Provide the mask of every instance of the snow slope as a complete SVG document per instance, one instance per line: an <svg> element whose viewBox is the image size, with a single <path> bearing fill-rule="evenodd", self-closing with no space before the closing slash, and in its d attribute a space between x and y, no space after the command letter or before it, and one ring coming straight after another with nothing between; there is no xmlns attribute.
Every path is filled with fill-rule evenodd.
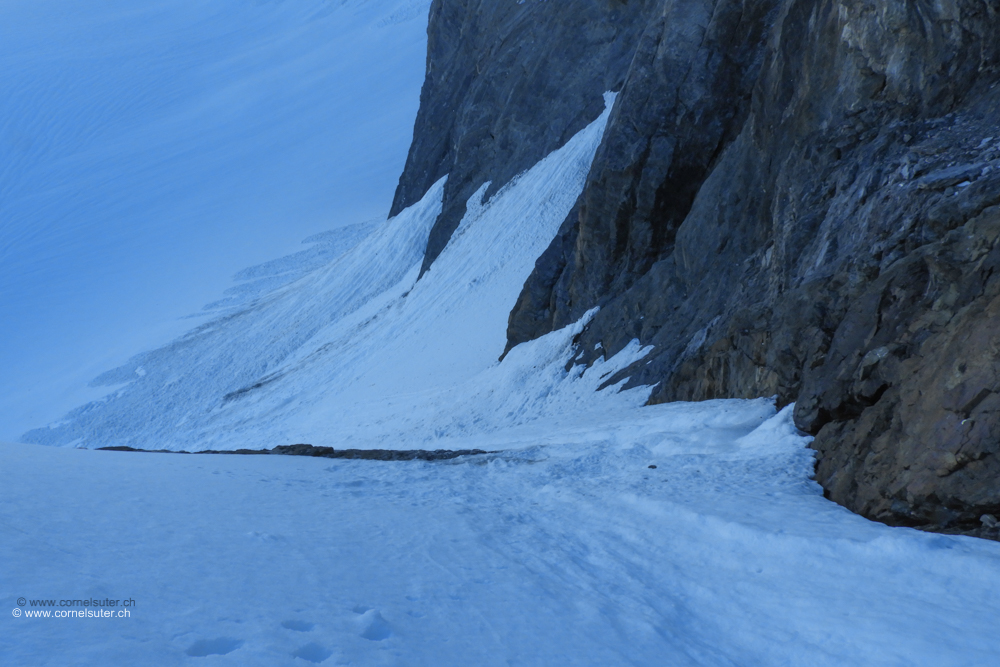
<svg viewBox="0 0 1000 667"><path fill-rule="evenodd" d="M83 394L59 396L40 380L34 398L11 399L33 371L62 369L64 383L136 344L166 340L98 378L104 396L24 438L41 444L189 449L263 447L299 442L346 447L485 449L494 453L433 463L326 460L291 457L146 454L0 444L0 602L0 662L15 665L720 665L990 665L999 651L1000 544L875 525L823 499L804 438L767 399L642 407L651 389L602 386L613 373L649 353L635 344L587 369L570 368L575 337L593 316L514 349L499 363L508 312L536 258L549 243L582 187L611 108L565 145L485 201L474 195L459 229L427 275L416 280L427 234L441 205L442 180L416 205L390 220L369 220L386 201L403 155L412 50L421 40L426 3L307 0L57 4L16 0L0 6L0 60L16 55L26 68L0 68L15 93L0 100L0 144L18 167L0 170L0 258L6 360L4 430L24 421L15 407L43 397L50 412ZM132 599L128 619L36 617L62 599ZM176 319L195 300L212 302L203 320L178 339ZM223 296L208 266L230 273L259 260ZM308 249L283 257L275 222L284 238L310 235ZM69 347L47 361L37 355L46 346ZM181 238L202 255L178 251ZM379 107L391 92L405 101Z"/></svg>
<svg viewBox="0 0 1000 667"><path fill-rule="evenodd" d="M936 535L874 524L827 501L810 477L812 458L786 409L777 415L766 399L634 407L580 419L573 430L537 422L492 443L507 452L434 463L349 461L283 457L117 453L14 445L0 446L0 601L0 654L8 665L289 665L328 664L433 666L668 665L672 666L887 665L938 667L993 664L999 650L1000 543ZM130 618L87 619L13 617L20 596L29 599L134 599Z"/></svg>
<svg viewBox="0 0 1000 667"><path fill-rule="evenodd" d="M14 438L107 391L85 387L91 379L142 350L165 344L199 321L180 319L217 299L237 270L294 251L300 238L385 216L407 152L424 72L428 0L198 0L72 0L5 0L0 8L0 286L0 437Z"/></svg>
<svg viewBox="0 0 1000 667"><path fill-rule="evenodd" d="M433 446L437 440L464 432L454 419L472 419L466 396L500 389L494 384L497 360L504 348L506 318L536 258L550 242L581 191L615 97L608 94L606 112L559 149L499 190L489 201L481 201L488 182L469 201L467 213L442 255L418 282L417 277L429 231L440 210L444 178L420 202L375 228L362 242L333 261L247 303L223 310L217 317L163 348L141 355L98 379L98 383L120 387L106 398L71 412L63 422L24 435L27 442L88 447L122 445L151 449L195 449L260 448L303 441L314 445L401 448ZM521 411L501 426L540 415ZM489 420L479 420L476 429L490 430ZM490 412L480 400L474 410ZM629 350L619 359L632 361Z"/></svg>

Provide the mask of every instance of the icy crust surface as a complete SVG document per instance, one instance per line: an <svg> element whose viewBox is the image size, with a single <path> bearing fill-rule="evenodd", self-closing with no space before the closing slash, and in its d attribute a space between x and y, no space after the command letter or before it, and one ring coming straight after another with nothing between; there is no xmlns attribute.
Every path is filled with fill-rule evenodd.
<svg viewBox="0 0 1000 667"><path fill-rule="evenodd" d="M863 665L951 666L992 664L1000 648L995 626L1000 613L1000 543L875 525L824 499L811 479L812 455L790 421L790 408L776 414L771 403L763 399L619 408L618 415L580 413L572 425L535 422L493 437L491 445L506 452L436 463L397 463L247 456L143 454L0 445L0 598L8 606L0 620L0 654L11 664L290 665L314 663L443 667L473 665L659 665L682 666ZM133 598L137 603L128 619L14 618L9 611L18 598Z"/></svg>
<svg viewBox="0 0 1000 667"><path fill-rule="evenodd" d="M589 381L578 385L562 367L570 355L570 340L593 314L547 340L496 362L504 348L507 316L536 258L550 242L579 195L615 98L608 94L604 114L557 150L483 202L487 183L471 198L465 218L429 272L416 280L430 228L440 211L444 178L432 187L420 202L372 229L365 239L330 262L272 291L250 296L246 306L224 307L221 315L163 348L135 357L128 364L98 377L96 384L120 387L103 399L71 412L63 421L25 434L21 440L32 443L93 447L121 445L151 449L206 449L265 448L294 443L339 447L438 448L443 440L512 426L545 416L563 416L596 409L583 397L602 384L596 380L638 359L642 352L633 346L587 372ZM314 258L304 256L246 272L253 280L282 279ZM641 403L649 393L645 388L607 399L610 406Z"/></svg>

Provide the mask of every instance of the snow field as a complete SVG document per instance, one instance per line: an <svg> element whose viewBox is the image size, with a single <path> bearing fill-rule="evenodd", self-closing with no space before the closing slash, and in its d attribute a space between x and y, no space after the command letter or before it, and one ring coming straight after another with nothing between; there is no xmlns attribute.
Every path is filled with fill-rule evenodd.
<svg viewBox="0 0 1000 667"><path fill-rule="evenodd" d="M134 598L137 604L130 619L40 619L3 615L0 649L8 664L302 665L311 663L373 665L967 665L990 664L1000 647L997 633L1000 545L982 540L926 534L869 522L823 499L810 474L812 457L785 410L777 414L768 400L620 408L616 422L605 415L570 432L536 423L513 436L503 453L433 463L352 461L281 457L115 453L8 445L0 447L0 597L12 609L16 598Z"/></svg>

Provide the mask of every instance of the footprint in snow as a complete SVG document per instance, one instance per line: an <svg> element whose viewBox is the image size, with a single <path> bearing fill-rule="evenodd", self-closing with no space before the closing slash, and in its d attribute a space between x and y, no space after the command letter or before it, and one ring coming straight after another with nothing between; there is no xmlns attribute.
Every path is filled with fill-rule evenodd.
<svg viewBox="0 0 1000 667"><path fill-rule="evenodd" d="M300 647L293 652L293 657L298 658L315 663L320 663L326 660L332 655L332 651L316 643L309 643Z"/></svg>
<svg viewBox="0 0 1000 667"><path fill-rule="evenodd" d="M244 643L241 639L224 638L206 639L198 640L191 645L185 652L187 655L195 657L205 657L211 655L225 655L241 647Z"/></svg>

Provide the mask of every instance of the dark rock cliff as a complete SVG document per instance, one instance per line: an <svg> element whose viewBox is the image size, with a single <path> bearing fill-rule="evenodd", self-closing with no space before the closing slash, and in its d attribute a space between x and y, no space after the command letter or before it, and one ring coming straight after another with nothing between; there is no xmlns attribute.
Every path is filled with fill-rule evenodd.
<svg viewBox="0 0 1000 667"><path fill-rule="evenodd" d="M427 270L444 247L464 215L467 200L487 180L492 181L487 197L564 143L600 115L604 108L603 92L621 88L647 15L657 0L593 0L571 4L534 0L433 0L429 13L427 71L408 159L390 211L391 216L419 200L432 184L447 174L442 213L431 233L422 272Z"/></svg>
<svg viewBox="0 0 1000 667"><path fill-rule="evenodd" d="M414 201L438 177L450 172L448 200L429 245L425 269L448 240L469 195L487 179L497 188L596 116L602 90L622 89L582 196L551 246L540 258L509 318L509 347L568 324L597 304L602 310L581 335L582 363L617 352L633 338L655 346L652 355L609 381L656 385L652 402L777 395L782 403L795 401L798 427L816 435L817 477L832 499L869 517L892 523L979 534L981 515L1000 513L1000 271L1000 66L1000 0L674 0L578 3L492 3L434 0L428 70L413 146L396 198L396 209Z"/></svg>

